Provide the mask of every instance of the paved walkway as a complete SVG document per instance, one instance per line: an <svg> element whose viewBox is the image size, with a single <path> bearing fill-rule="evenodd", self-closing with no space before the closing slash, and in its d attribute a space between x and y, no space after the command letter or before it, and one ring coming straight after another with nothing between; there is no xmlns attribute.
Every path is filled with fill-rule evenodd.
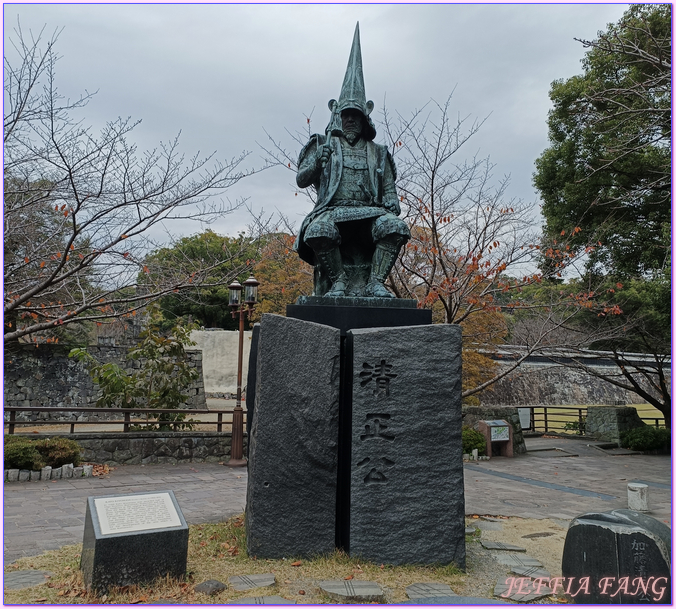
<svg viewBox="0 0 676 609"><path fill-rule="evenodd" d="M554 518L568 521L585 512L627 508L627 484L632 481L648 483L650 515L671 525L671 461L669 456L616 454L588 446L589 441L559 438L535 438L526 440L529 452L512 459L498 458L465 465L465 490L466 514L518 516L528 518Z"/></svg>
<svg viewBox="0 0 676 609"><path fill-rule="evenodd" d="M188 523L218 522L244 511L247 479L246 468L231 468L209 463L198 464L121 466L102 477L4 484L4 559L6 565L20 557L38 555L44 551L82 542L87 496L94 496L172 490Z"/></svg>
<svg viewBox="0 0 676 609"><path fill-rule="evenodd" d="M521 516L525 518L553 518L567 521L584 512L627 508L627 482L641 481L649 484L651 515L670 524L671 504L671 462L669 456L611 455L587 446L587 442L578 439L527 439L530 452L512 459L500 458L465 465L466 514ZM7 564L22 556L30 556L63 546L82 542L86 497L149 491L173 490L188 523L217 522L244 511L247 476L245 468L230 469L219 464L202 464L125 466L115 469L106 477L44 482L10 483L4 485L4 559Z"/></svg>

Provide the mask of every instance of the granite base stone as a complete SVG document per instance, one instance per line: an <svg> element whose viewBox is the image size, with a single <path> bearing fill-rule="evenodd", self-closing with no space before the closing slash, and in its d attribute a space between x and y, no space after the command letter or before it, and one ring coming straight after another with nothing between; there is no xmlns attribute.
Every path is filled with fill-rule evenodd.
<svg viewBox="0 0 676 609"><path fill-rule="evenodd" d="M359 329L347 333L347 349L352 366L351 409L351 466L349 532L349 554L380 564L454 564L465 569L465 519L461 427L461 328L456 325L428 325L407 327Z"/></svg>
<svg viewBox="0 0 676 609"><path fill-rule="evenodd" d="M336 477L338 447L339 372L340 332L335 328L266 313L261 320L256 371L255 407L251 430L246 510L247 549L250 556L261 558L305 557L333 552L335 548Z"/></svg>

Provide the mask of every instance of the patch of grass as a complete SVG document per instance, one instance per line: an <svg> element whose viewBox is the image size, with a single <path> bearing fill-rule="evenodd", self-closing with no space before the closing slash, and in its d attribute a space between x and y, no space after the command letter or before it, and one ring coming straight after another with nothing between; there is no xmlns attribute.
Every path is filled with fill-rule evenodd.
<svg viewBox="0 0 676 609"><path fill-rule="evenodd" d="M396 567L371 563L338 551L309 560L292 557L280 560L260 559L247 556L243 515L221 523L190 525L187 575L184 581L164 578L147 585L131 586L110 590L105 597L86 592L79 566L81 545L69 546L34 557L23 558L5 567L5 572L30 569L49 570L55 574L45 585L19 590L5 590L4 604L126 604L151 602L162 598L173 599L182 604L223 604L236 599L251 596L278 595L301 604L336 604L319 589L319 581L330 579L350 579L374 581L381 585L390 604L407 600L405 588L415 582L438 582L457 587L468 575L453 565L423 566L408 565ZM230 575L274 573L277 582L274 586L241 592L227 589L213 596L194 592L194 586L206 580L215 579L227 584Z"/></svg>

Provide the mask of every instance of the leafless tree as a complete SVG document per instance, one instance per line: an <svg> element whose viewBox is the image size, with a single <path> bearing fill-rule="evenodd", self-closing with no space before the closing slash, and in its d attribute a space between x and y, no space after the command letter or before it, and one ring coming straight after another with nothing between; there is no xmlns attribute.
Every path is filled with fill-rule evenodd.
<svg viewBox="0 0 676 609"><path fill-rule="evenodd" d="M220 163L214 156L186 158L179 150L178 137L152 151L140 152L128 138L139 122L121 118L109 122L98 134L73 117L93 99L89 92L74 101L64 99L56 86L56 65L59 58L55 48L59 32L51 36L25 34L18 25L10 50L18 59L14 62L5 55L4 140L4 289L5 343L18 340L53 341L60 328L82 321L103 322L132 315L142 307L168 293L195 287L206 277L211 267L223 261L191 260L168 271L154 272L145 257L157 247L169 221L209 220L232 211L243 202L214 205L207 200L253 172L240 169L246 153Z"/></svg>

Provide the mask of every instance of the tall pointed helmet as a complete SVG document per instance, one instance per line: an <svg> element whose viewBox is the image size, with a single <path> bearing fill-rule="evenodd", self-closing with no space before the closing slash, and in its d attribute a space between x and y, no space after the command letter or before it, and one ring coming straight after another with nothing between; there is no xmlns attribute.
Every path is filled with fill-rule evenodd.
<svg viewBox="0 0 676 609"><path fill-rule="evenodd" d="M369 116L374 106L372 100L366 101L363 73L359 29L358 21L355 30L349 59L338 102L333 98L328 104L333 113L332 121L327 130L332 130L336 127L335 122L340 123L340 112L347 109L355 109L361 112L365 117L363 137L368 140L373 140L377 132Z"/></svg>

